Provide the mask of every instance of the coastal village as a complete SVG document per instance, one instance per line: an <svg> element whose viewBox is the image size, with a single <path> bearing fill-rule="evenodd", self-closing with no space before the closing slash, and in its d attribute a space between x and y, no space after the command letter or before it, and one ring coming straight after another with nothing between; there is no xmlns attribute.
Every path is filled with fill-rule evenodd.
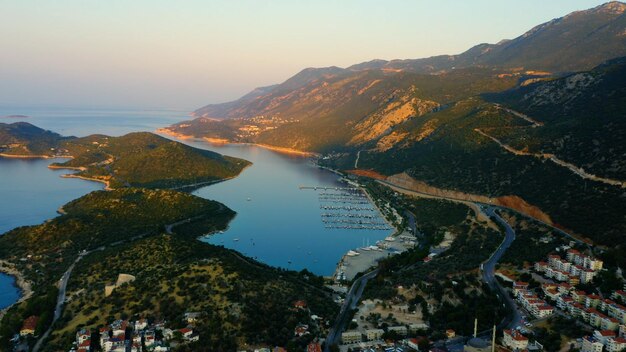
<svg viewBox="0 0 626 352"><path fill-rule="evenodd" d="M83 328L76 332L76 336L75 347L70 350L72 352L88 352L96 350L100 350L106 352L124 352L128 351L135 352L149 351L162 352L170 351L170 347L176 347L186 343L199 341L199 337L198 333L194 332L194 324L200 315L199 313L190 312L185 314L185 319L189 326L174 330L167 327L164 322L158 322L149 324L147 320L142 318L132 322L125 320L117 320L105 327L100 328L96 333Z"/></svg>
<svg viewBox="0 0 626 352"><path fill-rule="evenodd" d="M143 318L132 321L119 319L106 326L95 329L88 329L82 328L76 332L76 338L73 346L68 352L89 352L93 351L114 352L166 352L181 347L186 344L197 342L201 344L199 333L195 330L196 324L206 317L201 312L185 312L183 322L187 326L172 330L165 321L153 322ZM37 317L32 317L25 321L20 335L25 336L34 334L37 321ZM293 331L294 336L300 337L310 335L309 326L305 324L298 324ZM256 352L288 352L284 347L277 346L273 347L256 347L249 350ZM307 345L307 352L322 352L321 343L317 338ZM301 300L293 302L293 309L310 312L305 301ZM318 320L318 316L312 315L313 320Z"/></svg>
<svg viewBox="0 0 626 352"><path fill-rule="evenodd" d="M547 260L532 264L533 277L541 282L538 286L531 288L529 282L515 281L501 274L500 277L509 282L508 294L515 298L522 317L522 322L513 329L504 329L496 338L495 329L492 341L477 336L476 330L473 337L466 338L456 335L453 330L446 331L446 339L436 347L432 347L435 341L429 341L423 333L429 329L427 322L421 321L419 313L408 311L408 305L394 305L390 302L364 300L360 305L357 315L363 317L364 312L370 313L389 303L390 311L394 312L394 321L403 323L396 325L380 324L381 320L374 324L364 324L364 328L345 331L341 336L341 351L491 351L545 351L544 346L534 336L533 329L537 326L542 326L548 319L557 315L572 319L590 334L568 341L569 350L585 352L617 352L626 350L626 289L613 291L609 297L603 297L596 293L579 290L576 286L580 284L593 285L594 279L603 269L603 261L564 245L556 252L548 256ZM352 322L360 327L362 323L356 319Z"/></svg>
<svg viewBox="0 0 626 352"><path fill-rule="evenodd" d="M501 330L496 337L495 328L491 339L476 332L470 337L458 336L454 330L447 329L444 341L433 341L426 337L431 325L421 312L410 309L407 303L381 300L363 300L357 305L354 318L340 335L339 351L345 352L460 351L544 351L542 343L535 338L533 329L555 315L574 319L590 333L569 342L582 352L622 351L626 347L626 289L613 291L609 297L604 297L595 292L594 279L604 270L603 261L581 250L574 249L575 241L568 246L559 246L543 260L532 264L523 271L530 273L537 285L517 280L501 273L496 273L507 286L507 293L515 299L523 318L521 323L512 329ZM397 211L391 202L374 201L352 181L349 188L333 190L319 188L318 195L323 208L330 202L338 207L337 202L359 209L343 208L333 216L323 216L337 210L321 208L323 222L333 219L356 219L356 225L372 225L361 221L384 221L384 226L402 229L373 244L365 243L361 247L348 251L338 264L335 274L330 278L333 284L329 286L335 290L337 303L342 304L352 281L357 275L377 266L379 260L410 250L419 244L419 236L410 227L400 226L405 220ZM105 351L168 351L190 343L201 343L200 336L194 328L203 315L197 312L186 312L184 319L185 326L174 329L167 322L149 321L144 318L133 320L116 320L96 330L80 329L76 331L75 342L70 352ZM20 340L34 335L39 317L32 316L25 320L19 335L15 337L16 347ZM453 239L445 235L439 244L430 248L425 263L447 250ZM135 279L132 275L120 274L116 283L104 287L106 296L118 287ZM322 351L326 336L314 336L306 351ZM293 331L293 337L309 336L310 332L308 324L299 324ZM280 346L258 346L245 351L266 352L288 350ZM309 310L305 301L295 301L292 309ZM587 286L587 291L576 288L581 284ZM316 315L310 312L312 320L318 319Z"/></svg>
<svg viewBox="0 0 626 352"><path fill-rule="evenodd" d="M480 336L475 332L473 337L457 336L454 330L447 330L443 345L428 339L426 333L430 328L429 323L419 311L411 310L406 302L375 300L363 300L357 307L355 317L340 337L340 351L384 351L388 352L419 351L491 351L495 348L516 351L544 351L541 342L533 338L533 326L557 314L575 319L587 327L591 333L572 342L580 351L619 351L626 346L626 306L626 291L620 290L613 292L610 298L577 289L577 285L593 285L594 278L604 269L602 260L567 246L561 246L545 259L529 266L533 276L540 284L534 287L528 282L517 281L499 273L504 282L510 281L509 293L516 301L524 319L522 324L513 329L504 329L497 338L491 339ZM184 319L185 327L173 329L167 322L149 321L144 318L133 320L116 320L96 330L78 329L72 352L100 351L168 351L189 343L201 342L194 325L203 317L199 312L186 312ZM361 247L348 251L340 261L332 278L337 303L342 304L351 282L357 274L377 266L379 260L410 250L418 244L419 238L408 226L373 244L366 243ZM356 210L344 208L334 216L323 216L332 213L334 209L321 209L323 222L333 219L349 219L357 217L355 221L383 219L385 226L399 228L404 219L390 202L375 203L366 192L362 192L357 183L351 182L351 188L333 190L316 188L322 207L332 204L336 206L360 207ZM16 341L34 335L39 317L32 316L25 320ZM447 249L453 240L444 236L442 242L432 247L424 261L430 260ZM116 288L135 279L132 275L120 274L116 283L105 287L105 295L109 295ZM321 351L326 336L315 336L306 351ZM310 334L308 324L299 324L293 331L294 338ZM248 351L287 351L283 346L258 346ZM305 301L295 301L292 309L309 310ZM361 214L372 214L364 218ZM313 319L318 317L311 313Z"/></svg>
<svg viewBox="0 0 626 352"><path fill-rule="evenodd" d="M452 329L445 330L445 339L434 341L428 338L431 327L428 319L404 301L366 299L354 304L354 316L340 333L338 349L342 352L460 351L544 351L543 343L535 337L534 329L556 316L575 319L588 333L568 342L573 348L584 352L621 351L626 347L626 290L616 290L605 298L594 285L594 281L605 268L603 261L592 255L592 251L583 249L573 240L569 245L558 247L543 260L532 264L518 273L530 274L535 284L497 273L507 287L507 292L516 302L523 321L509 329L493 330L491 337L474 331L473 336L460 336ZM326 229L371 230L393 232L382 238L378 237L370 243L369 239L363 240L362 246L351 249L339 260L334 274L327 278L337 304L344 304L352 283L358 276L377 267L380 260L418 248L421 234L408 224L407 213L400 214L398 204L393 203L401 196L396 192L390 190L390 197L380 199L370 194L363 185L348 177L341 177L344 187L300 186L301 190L314 190L317 194L320 211L320 219ZM82 328L77 331L71 352L96 351L170 351L191 343L201 343L200 335L195 328L202 315L198 312L186 312L183 326L140 318L132 321L119 319L95 330ZM293 338L310 337L312 341L307 346L307 351L322 351L328 329L316 329L317 333L313 336L309 325L301 323L293 329ZM31 315L24 322L19 334L14 337L16 351L28 339L35 335L40 317ZM439 242L428 248L428 255L422 259L426 264L450 248L455 236L446 231ZM105 296L109 296L115 289L136 279L133 275L119 274L117 281L105 287ZM287 351L284 346L250 346L246 351ZM309 311L305 301L295 301L292 309ZM313 322L320 318L309 312ZM328 327L332 321L325 320L323 326ZM398 293L406 289L397 286Z"/></svg>

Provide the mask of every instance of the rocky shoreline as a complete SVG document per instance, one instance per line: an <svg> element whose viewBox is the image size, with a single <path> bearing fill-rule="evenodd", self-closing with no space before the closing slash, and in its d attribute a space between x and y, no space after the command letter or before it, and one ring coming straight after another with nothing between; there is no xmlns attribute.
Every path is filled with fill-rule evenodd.
<svg viewBox="0 0 626 352"><path fill-rule="evenodd" d="M0 273L6 274L15 278L15 285L20 291L20 297L17 301L1 310L0 311L0 321L9 309L14 306L23 302L31 297L33 293L31 283L25 279L24 275L18 270L17 270L13 264L3 260L0 260Z"/></svg>
<svg viewBox="0 0 626 352"><path fill-rule="evenodd" d="M235 142L224 139L205 137L200 138L193 136L175 132L167 128L161 128L156 130L156 133L158 133L185 140L201 140L209 143L218 145L231 144L248 145L255 146L285 154L293 155L297 155L307 157L319 157L320 155L314 152L298 150L290 148L273 146L264 144L250 143L245 143Z"/></svg>

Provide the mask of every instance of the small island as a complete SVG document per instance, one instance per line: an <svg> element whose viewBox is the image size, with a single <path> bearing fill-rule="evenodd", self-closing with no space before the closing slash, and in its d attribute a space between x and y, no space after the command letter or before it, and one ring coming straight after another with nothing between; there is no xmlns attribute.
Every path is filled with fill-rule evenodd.
<svg viewBox="0 0 626 352"><path fill-rule="evenodd" d="M24 122L9 124L0 124L0 156L6 157L23 158L39 157L44 158L64 157L71 160L51 164L50 168L60 168L76 170L78 172L64 176L81 178L105 183L108 189L133 186L151 188L194 188L234 177L252 163L245 160L221 155L217 153L188 146L148 132L131 133L120 137L111 137L103 135L91 135L83 138L65 137Z"/></svg>

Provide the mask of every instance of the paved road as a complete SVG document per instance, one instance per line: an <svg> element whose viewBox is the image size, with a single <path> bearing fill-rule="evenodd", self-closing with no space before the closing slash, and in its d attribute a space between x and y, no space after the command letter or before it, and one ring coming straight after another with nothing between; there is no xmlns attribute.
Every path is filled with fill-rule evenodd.
<svg viewBox="0 0 626 352"><path fill-rule="evenodd" d="M411 230L413 235L417 237L418 235L417 227L416 224L415 215L411 212L405 209L404 214L408 220L408 225Z"/></svg>
<svg viewBox="0 0 626 352"><path fill-rule="evenodd" d="M343 304L333 326L330 330L325 342L325 352L329 352L330 345L337 343L340 337L346 322L347 315L351 309L355 309L363 292L367 282L378 274L378 269L376 269L367 273L355 280L347 294Z"/></svg>
<svg viewBox="0 0 626 352"><path fill-rule="evenodd" d="M498 296L503 303L508 309L510 313L505 320L501 323L501 327L511 329L521 325L521 314L512 298L508 294L495 278L495 266L507 249L515 239L515 233L511 226L495 212L496 207L490 207L480 206L481 211L491 217L505 228L505 239L498 248L486 262L482 266L482 276L483 280Z"/></svg>
<svg viewBox="0 0 626 352"><path fill-rule="evenodd" d="M33 352L38 351L42 346L42 344L47 338L51 332L54 324L61 316L66 297L66 292L67 284L69 280L71 273L78 262L86 255L94 251L93 250L88 252L82 252L64 273L59 281L59 291L53 319L49 327L46 331L38 340L36 344L33 349ZM98 249L104 249L102 246Z"/></svg>
<svg viewBox="0 0 626 352"><path fill-rule="evenodd" d="M418 196L422 195L424 196L454 201L468 204L472 204L495 208L500 209L509 210L536 221L577 242L581 244L587 244L575 236L540 219L531 216L527 214L521 214L518 210L511 208L490 204L469 201L465 199L453 197L449 197L420 192L390 182L386 180L377 180L378 183L388 186L409 194L414 194Z"/></svg>
<svg viewBox="0 0 626 352"><path fill-rule="evenodd" d="M32 351L36 352L41 348L44 341L46 340L53 329L54 324L61 316L66 298L67 283L76 264L85 256L95 251L104 250L107 246L102 246L92 250L81 252L76 259L64 273L59 281L58 287L59 291L53 319L49 327L43 335L38 340ZM171 224L165 225L165 229L168 234L172 234L172 228L178 225L189 222L200 217L185 219ZM131 242L140 239L149 234L149 231L126 240L123 240L112 243L108 246L115 246L127 242ZM221 206L220 210L224 208Z"/></svg>

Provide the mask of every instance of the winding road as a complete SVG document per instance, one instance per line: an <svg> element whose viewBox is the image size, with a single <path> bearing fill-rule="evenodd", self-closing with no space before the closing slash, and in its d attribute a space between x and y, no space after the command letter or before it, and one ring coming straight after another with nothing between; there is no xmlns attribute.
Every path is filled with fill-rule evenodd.
<svg viewBox="0 0 626 352"><path fill-rule="evenodd" d="M58 283L59 292L57 298L53 319L45 333L41 335L33 348L33 352L39 351L45 341L53 330L54 324L61 316L66 298L67 285L72 272L78 262L87 255L96 251L105 250L107 246L102 246L95 249L81 252L76 259L64 273ZM199 218L199 217L185 219L171 224L164 225L166 233L171 234L172 232L172 228L178 225L192 221ZM148 233L144 233L129 239L112 243L108 246L114 246L127 242L131 242L145 237Z"/></svg>
<svg viewBox="0 0 626 352"><path fill-rule="evenodd" d="M336 344L341 335L340 335L346 322L347 314L353 309L355 309L358 303L368 281L373 278L378 274L378 268L363 275L355 280L352 285L346 296L339 313L332 328L329 331L329 333L326 339L324 352L330 352L330 345Z"/></svg>
<svg viewBox="0 0 626 352"><path fill-rule="evenodd" d="M487 216L491 217L505 228L505 236L504 240L488 260L481 265L481 269L482 279L499 298L503 305L508 308L509 315L500 325L500 327L512 329L520 325L522 316L515 303L505 290L495 278L495 266L504 253L515 239L515 232L507 222L496 213L496 208L491 206L487 207L479 205L479 209L484 212Z"/></svg>
<svg viewBox="0 0 626 352"><path fill-rule="evenodd" d="M43 335L39 338L37 342L33 348L33 352L37 352L41 348L44 341L46 340L53 329L54 324L61 316L66 298L66 292L67 286L71 273L78 262L85 256L97 250L103 250L104 246L99 248L88 252L82 251L76 259L64 273L59 281L58 287L59 291L55 308L53 319L49 327Z"/></svg>
<svg viewBox="0 0 626 352"><path fill-rule="evenodd" d="M499 327L511 329L521 325L522 316L515 303L505 290L495 278L495 266L515 239L515 232L508 223L495 212L496 207L476 204L477 208L487 216L492 218L505 228L505 237L503 241L487 260L481 266L481 275L482 279L499 298L504 307L508 310L509 314L499 325ZM324 351L329 352L330 345L337 343L345 325L348 314L351 309L355 309L358 303L368 281L373 278L378 274L378 269L367 273L359 278L355 280L347 294L336 320L327 337Z"/></svg>

